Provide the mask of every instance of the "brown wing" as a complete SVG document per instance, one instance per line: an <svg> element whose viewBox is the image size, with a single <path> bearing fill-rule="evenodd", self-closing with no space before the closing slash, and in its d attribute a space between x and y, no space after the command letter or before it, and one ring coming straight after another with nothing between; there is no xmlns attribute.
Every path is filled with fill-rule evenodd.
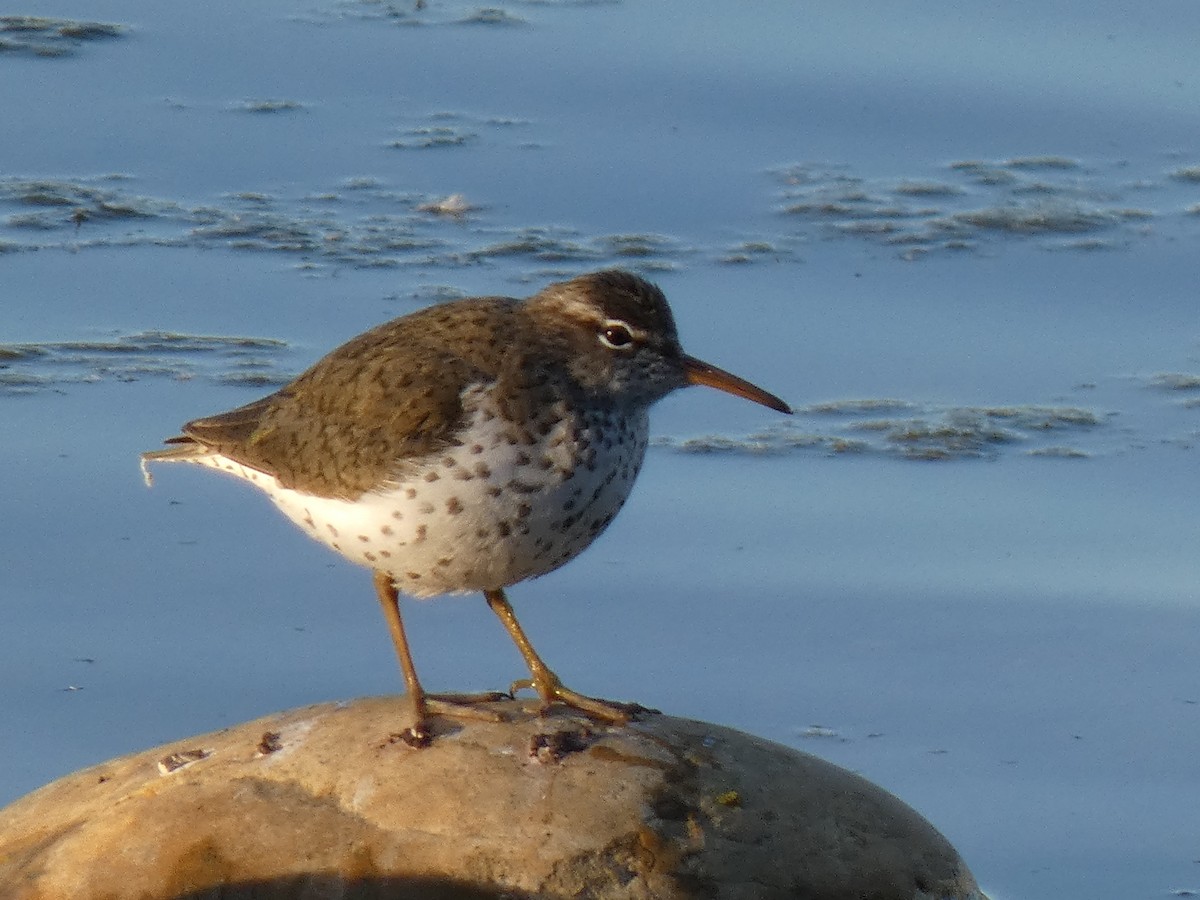
<svg viewBox="0 0 1200 900"><path fill-rule="evenodd" d="M513 338L512 301L500 298L481 298L428 309L380 326L336 349L283 389L261 400L221 414L187 423L183 436L169 441L198 445L276 477L282 485L321 495L354 498L398 475L407 460L430 454L452 443L463 416L460 394L469 383L494 380ZM184 458L198 451L179 447L147 458Z"/></svg>

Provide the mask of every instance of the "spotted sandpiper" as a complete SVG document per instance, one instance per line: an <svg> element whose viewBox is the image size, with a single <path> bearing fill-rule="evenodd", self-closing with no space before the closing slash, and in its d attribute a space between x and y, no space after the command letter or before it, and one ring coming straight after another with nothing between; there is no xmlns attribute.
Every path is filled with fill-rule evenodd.
<svg viewBox="0 0 1200 900"><path fill-rule="evenodd" d="M501 297L470 298L435 306L380 325L342 345L278 392L232 411L188 422L168 448L143 454L142 461L187 461L230 473L257 485L297 525L347 558L371 569L412 704L412 724L402 735L415 746L429 742L429 715L487 713L460 695L427 695L416 675L400 615L398 591L418 597L480 590L521 652L532 676L512 686L535 689L544 706L561 703L602 721L624 723L630 708L584 696L565 687L534 650L505 596L504 588L556 569L582 552L611 522L631 491L647 447L649 407L671 391L694 383L713 387L789 414L785 401L738 377L683 353L666 297L656 286L632 274L614 269L551 285L525 301Z"/></svg>

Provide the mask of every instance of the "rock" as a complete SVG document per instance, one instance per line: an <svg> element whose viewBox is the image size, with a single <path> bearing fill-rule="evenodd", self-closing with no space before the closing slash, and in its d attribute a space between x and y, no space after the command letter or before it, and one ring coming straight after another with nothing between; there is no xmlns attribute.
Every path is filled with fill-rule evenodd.
<svg viewBox="0 0 1200 900"><path fill-rule="evenodd" d="M804 753L715 725L649 713L627 727L598 726L566 713L541 719L516 700L495 704L511 722L434 720L439 731L431 747L413 750L394 735L405 707L392 697L298 709L118 759L69 775L0 810L0 898L7 900L222 898L674 898L985 899L954 849L931 825L893 796L852 773Z"/></svg>

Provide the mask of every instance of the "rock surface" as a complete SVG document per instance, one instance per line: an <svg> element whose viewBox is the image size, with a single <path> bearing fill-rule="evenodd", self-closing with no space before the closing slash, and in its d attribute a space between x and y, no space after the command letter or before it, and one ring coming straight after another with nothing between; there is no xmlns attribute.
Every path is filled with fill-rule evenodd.
<svg viewBox="0 0 1200 900"><path fill-rule="evenodd" d="M414 750L395 738L403 706L394 698L375 698L295 710L104 763L61 779L0 810L0 897L4 900L99 900L103 898L529 898L808 898L814 900L917 898L982 898L967 867L944 838L904 803L859 777L812 756L718 726L649 713L627 727L597 726L567 714L540 718L516 700L493 704L511 718L507 723L436 721L439 731L431 747Z"/></svg>

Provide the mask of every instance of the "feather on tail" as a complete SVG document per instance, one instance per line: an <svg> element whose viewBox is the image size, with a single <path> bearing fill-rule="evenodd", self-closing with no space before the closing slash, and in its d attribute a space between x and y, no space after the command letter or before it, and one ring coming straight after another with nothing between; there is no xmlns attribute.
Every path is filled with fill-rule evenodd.
<svg viewBox="0 0 1200 900"><path fill-rule="evenodd" d="M145 452L140 455L140 468L147 487L153 487L153 477L148 464L154 462L187 461L210 454L210 449L188 437L180 436L175 438L168 439L166 443L178 445L158 450Z"/></svg>

